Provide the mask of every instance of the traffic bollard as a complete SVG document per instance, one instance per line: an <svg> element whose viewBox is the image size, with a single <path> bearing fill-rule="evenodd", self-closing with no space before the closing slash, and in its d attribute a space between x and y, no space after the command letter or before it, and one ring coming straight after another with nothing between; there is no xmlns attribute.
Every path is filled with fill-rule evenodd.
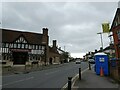
<svg viewBox="0 0 120 90"><path fill-rule="evenodd" d="M89 62L89 70L91 70L91 64Z"/></svg>
<svg viewBox="0 0 120 90"><path fill-rule="evenodd" d="M79 80L81 80L81 68L79 68Z"/></svg>
<svg viewBox="0 0 120 90"><path fill-rule="evenodd" d="M72 90L71 89L72 80L71 82L72 78L73 77L68 77L68 90Z"/></svg>

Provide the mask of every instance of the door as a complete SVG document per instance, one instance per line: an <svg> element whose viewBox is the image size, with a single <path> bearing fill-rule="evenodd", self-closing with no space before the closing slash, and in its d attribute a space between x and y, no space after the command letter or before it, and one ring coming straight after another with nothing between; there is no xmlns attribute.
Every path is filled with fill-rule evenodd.
<svg viewBox="0 0 120 90"><path fill-rule="evenodd" d="M26 60L27 62L28 52L13 52L13 61L14 63L12 64L25 64Z"/></svg>

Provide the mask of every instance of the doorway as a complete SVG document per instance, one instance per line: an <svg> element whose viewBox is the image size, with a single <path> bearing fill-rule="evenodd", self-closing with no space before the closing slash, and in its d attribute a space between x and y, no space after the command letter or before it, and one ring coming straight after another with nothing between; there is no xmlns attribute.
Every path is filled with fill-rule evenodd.
<svg viewBox="0 0 120 90"><path fill-rule="evenodd" d="M49 61L50 64L52 64L52 58L50 58Z"/></svg>
<svg viewBox="0 0 120 90"><path fill-rule="evenodd" d="M28 52L13 52L13 61L14 63L12 64L25 64L28 58Z"/></svg>

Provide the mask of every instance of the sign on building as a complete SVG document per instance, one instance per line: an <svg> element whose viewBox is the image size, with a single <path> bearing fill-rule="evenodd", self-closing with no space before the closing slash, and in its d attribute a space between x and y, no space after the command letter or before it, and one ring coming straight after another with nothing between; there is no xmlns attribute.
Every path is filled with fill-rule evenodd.
<svg viewBox="0 0 120 90"><path fill-rule="evenodd" d="M109 33L110 29L109 28L109 23L102 23L103 34L104 33Z"/></svg>

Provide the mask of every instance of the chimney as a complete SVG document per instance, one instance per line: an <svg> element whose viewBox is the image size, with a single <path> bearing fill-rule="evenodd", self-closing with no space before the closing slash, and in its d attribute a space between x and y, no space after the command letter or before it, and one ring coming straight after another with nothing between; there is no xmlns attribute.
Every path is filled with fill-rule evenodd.
<svg viewBox="0 0 120 90"><path fill-rule="evenodd" d="M43 31L43 35L48 36L48 28L44 28L42 29Z"/></svg>
<svg viewBox="0 0 120 90"><path fill-rule="evenodd" d="M42 38L42 42L43 44L47 44L48 46L49 39L48 32L48 28L42 28L43 32Z"/></svg>
<svg viewBox="0 0 120 90"><path fill-rule="evenodd" d="M56 48L56 42L58 41L54 40L53 41L53 47Z"/></svg>

